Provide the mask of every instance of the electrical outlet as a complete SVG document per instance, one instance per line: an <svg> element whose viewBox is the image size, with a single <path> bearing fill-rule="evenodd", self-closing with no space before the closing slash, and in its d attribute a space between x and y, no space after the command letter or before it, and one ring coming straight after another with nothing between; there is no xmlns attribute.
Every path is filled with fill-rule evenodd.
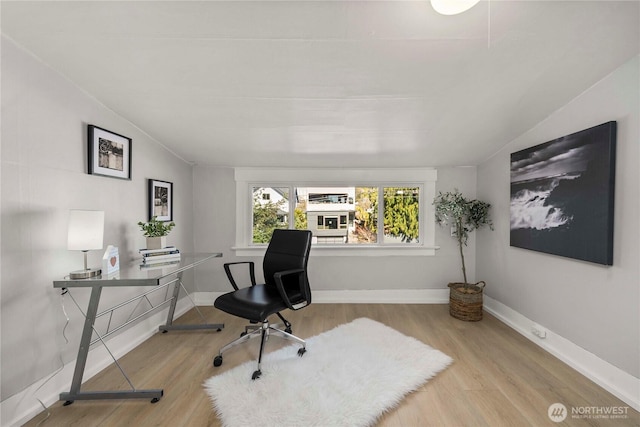
<svg viewBox="0 0 640 427"><path fill-rule="evenodd" d="M535 335L542 339L546 338L547 333L546 329L541 326L537 324L533 324L531 328L531 332Z"/></svg>

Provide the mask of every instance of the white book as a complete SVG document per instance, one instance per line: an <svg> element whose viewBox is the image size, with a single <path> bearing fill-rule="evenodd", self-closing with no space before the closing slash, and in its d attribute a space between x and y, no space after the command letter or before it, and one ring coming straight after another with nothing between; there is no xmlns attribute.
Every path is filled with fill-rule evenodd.
<svg viewBox="0 0 640 427"><path fill-rule="evenodd" d="M181 257L179 253L175 253L177 254L161 255L149 257L144 257L143 259L143 263L147 264L164 262L173 261L179 261Z"/></svg>
<svg viewBox="0 0 640 427"><path fill-rule="evenodd" d="M164 248L158 249L139 249L139 253L140 253L144 255L149 254L147 255L154 254L163 253L168 252L166 253L173 252L179 252L179 250L174 246L169 246Z"/></svg>

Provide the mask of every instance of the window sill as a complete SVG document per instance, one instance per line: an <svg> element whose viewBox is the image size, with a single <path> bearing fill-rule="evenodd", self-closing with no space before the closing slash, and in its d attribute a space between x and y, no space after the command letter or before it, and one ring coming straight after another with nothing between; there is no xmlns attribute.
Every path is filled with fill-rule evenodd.
<svg viewBox="0 0 640 427"><path fill-rule="evenodd" d="M439 246L430 247L422 246L379 246L375 245L365 246L349 246L349 247L330 245L313 245L311 249L311 255L316 256L365 256L369 257L386 256L434 256ZM245 256L260 257L264 256L267 246L231 247L237 256Z"/></svg>

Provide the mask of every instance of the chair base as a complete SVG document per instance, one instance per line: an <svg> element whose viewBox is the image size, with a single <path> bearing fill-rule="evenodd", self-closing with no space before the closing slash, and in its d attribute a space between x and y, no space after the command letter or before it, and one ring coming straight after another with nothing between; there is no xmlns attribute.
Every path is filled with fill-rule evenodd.
<svg viewBox="0 0 640 427"><path fill-rule="evenodd" d="M229 343L220 349L218 355L213 358L213 365L216 367L222 365L223 359L223 353L231 349L252 339L252 338L261 337L261 343L257 366L257 367L252 376L252 380L259 378L262 373L261 370L261 361L265 344L266 342L272 334L288 340L299 343L302 347L298 351L298 356L302 356L306 351L306 341L290 333L275 327L275 325L270 325L268 320L264 320L261 325L256 325L254 331L245 333L235 340ZM253 325L249 328L253 329Z"/></svg>
<svg viewBox="0 0 640 427"><path fill-rule="evenodd" d="M285 319L279 312L275 314L280 318L283 323L282 324L278 323L279 324L270 325L274 328L283 330L291 335L292 331L292 324L286 319ZM251 331L261 330L261 325L258 325L259 322L253 322L252 320L252 324L245 326L245 331L240 335L242 336L247 334Z"/></svg>

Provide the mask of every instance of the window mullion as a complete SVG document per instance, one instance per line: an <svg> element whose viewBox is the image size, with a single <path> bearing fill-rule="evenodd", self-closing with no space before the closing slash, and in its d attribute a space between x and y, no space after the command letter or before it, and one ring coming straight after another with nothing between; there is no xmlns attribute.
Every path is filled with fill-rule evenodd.
<svg viewBox="0 0 640 427"><path fill-rule="evenodd" d="M378 204L377 227L377 245L383 245L384 241L384 186L378 186Z"/></svg>
<svg viewBox="0 0 640 427"><path fill-rule="evenodd" d="M295 210L297 202L296 192L296 187L290 183L289 188L289 229L295 229Z"/></svg>
<svg viewBox="0 0 640 427"><path fill-rule="evenodd" d="M426 200L425 193L424 184L420 184L418 188L418 194L420 203L419 208L419 243L424 245L425 239L425 235L426 225L425 227L426 210L424 201Z"/></svg>

